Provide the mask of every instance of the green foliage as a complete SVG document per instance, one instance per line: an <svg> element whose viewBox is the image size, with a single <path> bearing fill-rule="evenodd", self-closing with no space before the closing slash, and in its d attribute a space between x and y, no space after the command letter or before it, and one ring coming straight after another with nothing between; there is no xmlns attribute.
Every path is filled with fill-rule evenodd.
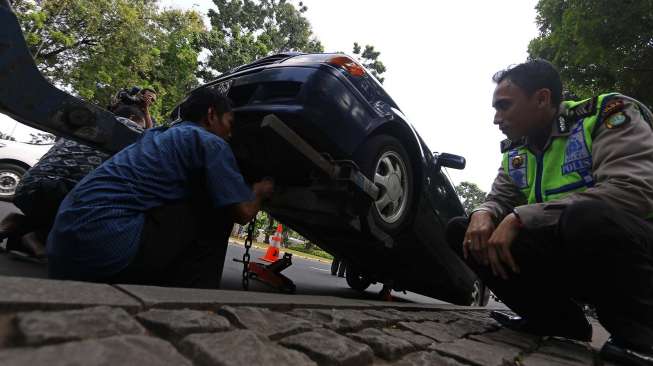
<svg viewBox="0 0 653 366"><path fill-rule="evenodd" d="M529 54L531 58L544 58L550 60L559 67L567 89L580 97L590 97L607 91L618 91L636 98L649 105L653 105L653 29L653 0L630 0L619 3L608 0L540 0L536 7L540 35L529 43Z"/></svg>
<svg viewBox="0 0 653 366"><path fill-rule="evenodd" d="M385 66L382 61L379 60L380 52L375 50L374 46L370 45L365 46L364 51L361 47L357 42L354 42L353 48L353 52L357 57L359 62L375 77L383 84L384 78L380 75L387 71Z"/></svg>
<svg viewBox="0 0 653 366"><path fill-rule="evenodd" d="M487 194L483 191L474 183L464 181L459 184L455 187L456 192L461 199L464 208L467 214L471 213L473 209L477 207L484 202Z"/></svg>
<svg viewBox="0 0 653 366"><path fill-rule="evenodd" d="M233 68L273 54L292 51L311 52L323 52L323 47L312 32L310 24L303 14L307 11L307 7L300 2L298 7L285 0L213 0L218 10L209 10L208 14L212 27L211 31L204 36L204 45L211 53L200 74L205 79L210 79Z"/></svg>
<svg viewBox="0 0 653 366"><path fill-rule="evenodd" d="M200 14L193 11L161 10L157 7L156 0L44 0L39 3L27 0L16 0L13 5L21 23L22 29L35 62L43 74L56 84L70 89L84 99L106 106L117 90L135 85L154 88L160 97L150 111L158 120L178 102L184 94L198 84L195 75L198 66L197 57L200 50L200 34L205 31Z"/></svg>
<svg viewBox="0 0 653 366"><path fill-rule="evenodd" d="M300 252L309 254L315 256L327 259L333 259L333 256L326 252L316 247L308 247L308 249L305 245L297 244L293 244L286 247L289 249Z"/></svg>

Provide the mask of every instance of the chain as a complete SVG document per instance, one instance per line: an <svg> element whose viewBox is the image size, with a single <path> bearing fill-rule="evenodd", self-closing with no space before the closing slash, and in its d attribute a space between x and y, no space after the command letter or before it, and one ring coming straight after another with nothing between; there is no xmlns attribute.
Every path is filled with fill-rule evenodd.
<svg viewBox="0 0 653 366"><path fill-rule="evenodd" d="M250 256L249 251L251 247L253 242L253 238L254 230L256 222L256 218L255 216L248 225L247 232L247 236L244 244L245 248L245 252L243 255L243 263L242 282L243 288L246 292L249 288L249 273L248 269L250 260Z"/></svg>

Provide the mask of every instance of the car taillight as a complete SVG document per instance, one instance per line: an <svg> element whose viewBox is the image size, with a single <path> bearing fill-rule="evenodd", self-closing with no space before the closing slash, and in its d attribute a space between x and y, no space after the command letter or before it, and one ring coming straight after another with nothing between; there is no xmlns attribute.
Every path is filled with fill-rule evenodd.
<svg viewBox="0 0 653 366"><path fill-rule="evenodd" d="M346 70L350 75L360 77L365 75L365 71L363 67L356 62L350 58L346 56L337 56L330 59L326 62L332 65L340 67Z"/></svg>

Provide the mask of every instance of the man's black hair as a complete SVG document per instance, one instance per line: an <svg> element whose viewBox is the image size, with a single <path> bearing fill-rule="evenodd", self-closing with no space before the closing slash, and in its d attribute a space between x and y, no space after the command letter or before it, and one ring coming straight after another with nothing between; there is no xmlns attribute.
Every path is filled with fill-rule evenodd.
<svg viewBox="0 0 653 366"><path fill-rule="evenodd" d="M498 84L505 80L509 80L523 90L528 96L532 96L537 90L545 88L551 90L551 102L553 106L558 107L562 100L562 84L559 72L552 63L543 59L534 59L508 68L495 73L493 77L493 81Z"/></svg>
<svg viewBox="0 0 653 366"><path fill-rule="evenodd" d="M127 104L121 103L116 106L113 110L114 115L125 118L130 119L132 116L145 121L145 113L140 108L133 104Z"/></svg>
<svg viewBox="0 0 653 366"><path fill-rule="evenodd" d="M209 87L194 90L181 105L180 108L179 114L182 120L198 122L208 113L208 108L212 106L220 118L226 113L232 111L232 104L228 97L223 96L216 90Z"/></svg>

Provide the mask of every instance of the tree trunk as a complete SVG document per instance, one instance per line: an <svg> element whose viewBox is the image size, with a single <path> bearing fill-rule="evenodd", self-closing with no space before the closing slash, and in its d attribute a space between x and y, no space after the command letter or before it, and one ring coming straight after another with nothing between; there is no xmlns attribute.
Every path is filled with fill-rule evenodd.
<svg viewBox="0 0 653 366"><path fill-rule="evenodd" d="M268 225L265 231L265 234L264 243L269 244L270 244L270 240L269 240L271 235L274 230L274 219L271 218L273 217L268 216L269 220Z"/></svg>

